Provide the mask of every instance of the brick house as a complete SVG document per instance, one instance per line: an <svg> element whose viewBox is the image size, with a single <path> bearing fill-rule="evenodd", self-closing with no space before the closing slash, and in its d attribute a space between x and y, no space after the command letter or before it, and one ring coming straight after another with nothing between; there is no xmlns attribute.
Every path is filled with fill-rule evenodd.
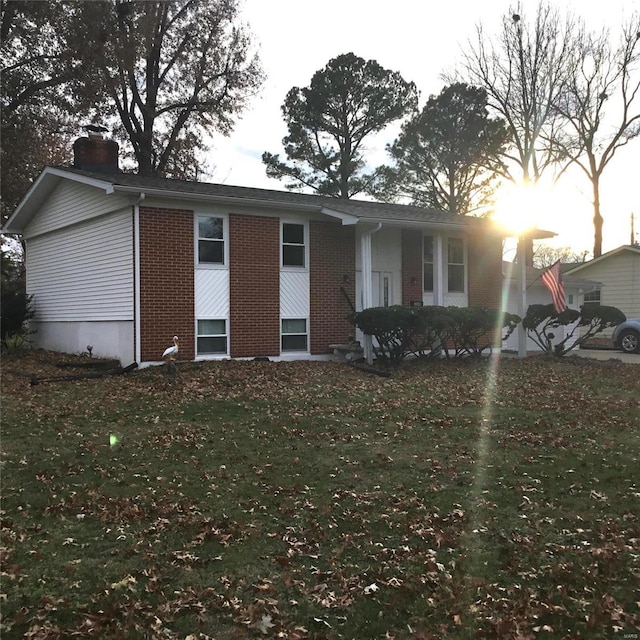
<svg viewBox="0 0 640 640"><path fill-rule="evenodd" d="M95 136L76 141L74 167L45 167L4 227L3 233L22 234L26 247L27 291L34 296L34 343L41 348L80 353L90 344L95 355L143 365L157 362L175 334L180 337L180 359L241 358L245 357L298 358L330 357L332 343L344 343L354 330L345 318L352 308L415 303L498 308L501 302L503 233L489 220L455 215L417 207L214 184L179 181L121 173L117 165L117 144Z"/></svg>

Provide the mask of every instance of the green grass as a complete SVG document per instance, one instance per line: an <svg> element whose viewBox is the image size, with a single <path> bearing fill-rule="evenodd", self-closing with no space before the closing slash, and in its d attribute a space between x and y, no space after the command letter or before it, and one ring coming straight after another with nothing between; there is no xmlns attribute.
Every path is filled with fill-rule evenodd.
<svg viewBox="0 0 640 640"><path fill-rule="evenodd" d="M61 375L53 364L64 356L38 352L4 357L2 367L2 615L0 631L3 638L369 638L586 638L637 637L640 629L640 478L640 376L635 365L579 359L502 359L495 369L488 361L409 363L390 378L375 377L335 363L222 362L180 365L175 382L159 367L124 376L29 385L30 375Z"/></svg>

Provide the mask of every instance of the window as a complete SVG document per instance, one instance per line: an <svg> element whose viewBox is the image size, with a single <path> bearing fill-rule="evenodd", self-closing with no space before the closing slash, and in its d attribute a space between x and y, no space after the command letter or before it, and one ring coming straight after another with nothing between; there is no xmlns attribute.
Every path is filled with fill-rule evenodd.
<svg viewBox="0 0 640 640"><path fill-rule="evenodd" d="M305 267L305 224L282 223L282 267Z"/></svg>
<svg viewBox="0 0 640 640"><path fill-rule="evenodd" d="M218 264L223 265L225 261L224 232L224 219L220 217L197 215L198 233L198 262L202 264Z"/></svg>
<svg viewBox="0 0 640 640"><path fill-rule="evenodd" d="M447 272L447 292L465 293L465 257L464 242L462 238L448 238L448 245Z"/></svg>
<svg viewBox="0 0 640 640"><path fill-rule="evenodd" d="M595 290L584 294L584 306L596 306L601 304L601 290Z"/></svg>
<svg viewBox="0 0 640 640"><path fill-rule="evenodd" d="M198 355L209 354L227 354L226 320L222 319L199 319L197 322L197 349Z"/></svg>
<svg viewBox="0 0 640 640"><path fill-rule="evenodd" d="M433 236L424 236L423 241L423 286L425 292L433 292L434 288L434 240Z"/></svg>
<svg viewBox="0 0 640 640"><path fill-rule="evenodd" d="M282 319L282 324L281 351L307 351L307 319Z"/></svg>

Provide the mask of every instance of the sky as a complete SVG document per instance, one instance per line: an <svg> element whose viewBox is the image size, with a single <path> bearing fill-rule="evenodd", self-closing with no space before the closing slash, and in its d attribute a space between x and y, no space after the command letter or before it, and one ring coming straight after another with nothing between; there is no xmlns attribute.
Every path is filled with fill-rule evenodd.
<svg viewBox="0 0 640 640"><path fill-rule="evenodd" d="M454 68L466 43L473 38L476 25L481 23L488 32L499 28L502 15L515 5L508 0L447 0L440 2L413 0L326 0L321 3L309 3L298 0L242 0L243 17L258 44L266 79L260 93L253 98L229 138L215 137L208 161L211 181L233 185L284 190L284 182L267 177L261 157L264 150L283 155L282 140L287 132L280 109L286 94L294 86L307 87L314 73L340 54L350 52L366 59L375 59L385 68L400 72L406 81L414 81L421 95L421 107L429 96L439 94L445 85L442 74ZM605 171L601 184L601 202L604 224L603 253L629 242L631 213L636 213L636 237L640 242L640 138L617 152ZM560 247L569 246L579 252L593 249L592 201L589 180L577 171L541 200L537 226L559 234L548 243ZM582 0L551 0L552 4L581 16L593 28L610 25L640 9L640 0L609 0L597 3L586 3ZM384 145L393 141L398 129L392 127L368 143L368 157L374 166L388 161ZM527 11L533 12L538 3L526 0Z"/></svg>

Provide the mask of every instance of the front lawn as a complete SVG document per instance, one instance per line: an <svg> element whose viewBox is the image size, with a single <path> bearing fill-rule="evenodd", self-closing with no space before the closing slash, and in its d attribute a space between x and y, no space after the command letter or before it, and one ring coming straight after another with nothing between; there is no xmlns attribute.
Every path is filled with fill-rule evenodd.
<svg viewBox="0 0 640 640"><path fill-rule="evenodd" d="M410 363L386 379L335 363L233 361L179 365L175 380L156 367L117 377L29 384L31 376L69 375L54 364L71 356L37 352L2 357L2 638L206 639L259 638L420 638L425 639L638 638L640 629L640 369L634 365L577 358Z"/></svg>

